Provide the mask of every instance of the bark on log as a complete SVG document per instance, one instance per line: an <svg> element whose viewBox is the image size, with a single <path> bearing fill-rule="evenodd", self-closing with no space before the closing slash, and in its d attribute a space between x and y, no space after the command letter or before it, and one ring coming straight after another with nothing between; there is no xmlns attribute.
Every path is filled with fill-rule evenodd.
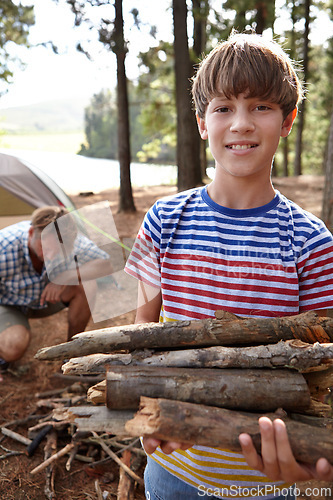
<svg viewBox="0 0 333 500"><path fill-rule="evenodd" d="M321 342L333 342L333 318L319 317L314 311L295 316L276 318L251 318L235 319L234 315L230 315L230 319L207 319L195 321L182 321L163 323L149 323L120 326L81 333L74 336L71 341L39 350L36 355L36 359L47 360L58 359L98 353L111 353L115 351L151 348L172 348L221 345L247 345L276 343L280 340L289 340L296 338L308 343Z"/></svg>
<svg viewBox="0 0 333 500"><path fill-rule="evenodd" d="M162 370L158 367L124 367L118 366L107 372L107 381L106 400L108 409L135 409L139 407L140 396L155 397L160 397L227 408L255 411L267 411L274 410L280 407L286 410L297 410L306 409L310 404L310 393L304 377L299 373L288 370L278 370L230 369L221 370L215 369L204 369L166 368Z"/></svg>
<svg viewBox="0 0 333 500"><path fill-rule="evenodd" d="M261 446L260 435L258 423L258 415L243 414L235 411L169 400L146 398L141 398L140 410L133 419L126 424L126 430L134 436L151 436L159 439L192 443L203 446L221 447L240 452L239 436L243 431L250 434L257 450L260 454ZM298 461L313 464L321 457L327 458L329 462L333 464L333 434L331 430L318 428L286 419L286 424L290 442L294 455Z"/></svg>
<svg viewBox="0 0 333 500"><path fill-rule="evenodd" d="M95 354L71 359L62 366L63 374L69 374L104 373L107 368L114 366L146 366L204 368L278 368L289 367L304 372L321 369L326 369L333 364L333 343L321 344L317 342L313 344L308 344L296 339L297 340L281 341L275 344L246 347L228 347L216 346L205 348L168 351L158 352L146 349L128 354Z"/></svg>

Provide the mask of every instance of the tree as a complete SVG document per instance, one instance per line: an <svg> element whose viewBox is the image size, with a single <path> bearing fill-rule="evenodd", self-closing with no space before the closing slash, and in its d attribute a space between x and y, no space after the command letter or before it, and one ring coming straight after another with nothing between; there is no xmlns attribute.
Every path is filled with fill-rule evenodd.
<svg viewBox="0 0 333 500"><path fill-rule="evenodd" d="M302 175L302 145L303 133L305 122L306 101L304 98L300 105L299 110L299 116L298 121L295 154L294 175ZM309 44L310 22L310 14L311 0L304 0L304 24L303 47L303 74L304 82L307 82L309 77Z"/></svg>
<svg viewBox="0 0 333 500"><path fill-rule="evenodd" d="M29 29L35 22L33 6L24 6L20 3L15 3L11 0L0 0L0 79L9 84L13 75L12 63L16 60L9 54L8 47L10 42L20 45L28 45L28 39Z"/></svg>
<svg viewBox="0 0 333 500"><path fill-rule="evenodd" d="M229 10L235 10L235 17L232 25L239 31L243 31L248 28L255 29L256 33L262 34L265 29L273 27L275 19L275 0L227 0L224 4L224 9Z"/></svg>
<svg viewBox="0 0 333 500"><path fill-rule="evenodd" d="M127 50L124 38L122 4L122 0L115 0L115 15L114 28L110 35L108 28L110 23L104 21L105 25L100 31L100 40L105 44L109 44L116 56L117 62L117 98L118 120L118 156L120 168L119 210L120 211L136 211L134 202L131 183L130 166L131 161L130 144L129 108L128 99L128 95L127 80L125 66L125 59Z"/></svg>
<svg viewBox="0 0 333 500"><path fill-rule="evenodd" d="M322 218L329 229L332 231L333 227L333 112L332 112L329 132L328 137L328 144L325 165L325 184L323 200L322 213Z"/></svg>
<svg viewBox="0 0 333 500"><path fill-rule="evenodd" d="M202 183L200 160L200 137L197 128L193 111L190 90L190 79L192 72L192 67L189 54L187 28L187 9L186 0L173 0L174 42L175 74L176 101L177 117L177 153L178 175L178 190L186 190Z"/></svg>
<svg viewBox="0 0 333 500"><path fill-rule="evenodd" d="M85 143L81 148L80 154L91 157L115 159L118 153L117 134L117 108L115 100L110 91L102 90L92 97L89 106L85 108Z"/></svg>
<svg viewBox="0 0 333 500"><path fill-rule="evenodd" d="M209 0L192 0L193 22L194 20L193 33L193 51L195 59L193 62L195 64L199 61L206 48L207 34L207 24L210 5L209 4ZM206 146L206 142L201 140L199 145L200 149L200 158L201 172L202 178L206 177L207 163ZM194 71L194 64L191 69Z"/></svg>
<svg viewBox="0 0 333 500"><path fill-rule="evenodd" d="M115 0L113 4L112 0L82 0L81 2L74 0L66 0L75 16L75 26L79 26L84 22L88 22L91 28L97 29L99 36L99 41L115 53L117 62L117 96L118 118L118 153L120 169L119 211L135 211L130 175L130 163L131 159L130 148L130 135L129 122L128 99L127 81L125 67L125 60L127 49L124 37L123 24L122 0ZM86 16L86 7L90 6L92 8L104 7L112 4L115 8L115 18L113 22L108 19L102 18L99 25L94 26L91 20ZM80 42L76 48L89 56L89 53Z"/></svg>

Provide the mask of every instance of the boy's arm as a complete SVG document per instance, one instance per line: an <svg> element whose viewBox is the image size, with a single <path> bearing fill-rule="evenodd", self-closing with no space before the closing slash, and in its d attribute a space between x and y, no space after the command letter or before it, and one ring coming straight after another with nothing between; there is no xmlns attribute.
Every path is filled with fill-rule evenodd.
<svg viewBox="0 0 333 500"><path fill-rule="evenodd" d="M162 298L160 288L153 287L146 284L139 280L138 287L138 291L137 308L135 320L135 324L136 323L159 322L159 319L162 302Z"/></svg>
<svg viewBox="0 0 333 500"><path fill-rule="evenodd" d="M247 434L241 434L239 438L243 454L249 466L262 472L272 480L283 480L289 483L293 483L297 481L306 481L312 479L327 481L333 481L333 465L323 458L319 459L315 465L302 464L296 461L290 446L285 424L282 420L277 419L272 422L268 417L260 417L259 422L261 437L261 456L257 453L253 445L251 437Z"/></svg>

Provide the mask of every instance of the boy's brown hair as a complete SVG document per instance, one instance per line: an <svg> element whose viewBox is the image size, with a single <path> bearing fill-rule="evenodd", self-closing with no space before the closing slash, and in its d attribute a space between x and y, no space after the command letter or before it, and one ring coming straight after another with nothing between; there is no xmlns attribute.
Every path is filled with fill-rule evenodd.
<svg viewBox="0 0 333 500"><path fill-rule="evenodd" d="M204 119L207 106L214 97L223 94L227 98L236 97L242 93L246 93L248 97L261 97L279 105L282 109L284 119L292 111L303 98L303 89L291 59L276 42L265 40L261 35L251 34L242 34L233 32L227 41L222 42L215 47L201 63L193 81L192 93L196 111L199 117Z"/></svg>

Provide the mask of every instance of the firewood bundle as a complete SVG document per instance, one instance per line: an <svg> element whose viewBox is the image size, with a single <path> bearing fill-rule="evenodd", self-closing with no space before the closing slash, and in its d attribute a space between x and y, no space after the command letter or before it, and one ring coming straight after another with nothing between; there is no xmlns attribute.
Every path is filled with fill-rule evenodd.
<svg viewBox="0 0 333 500"><path fill-rule="evenodd" d="M255 318L241 318L219 311L214 319L195 321L182 321L163 324L154 323L110 328L76 335L72 341L40 350L35 357L39 359L73 358L62 366L64 374L87 374L106 372L106 380L88 391L88 397L92 402L105 404L96 413L86 410L90 418L78 418L79 428L109 431L120 423L121 431L134 436L147 435L167 440L182 441L209 446L224 446L236 451L240 449L238 437L242 431L252 435L256 447L260 452L260 436L257 417L266 413L273 418L279 416L285 420L294 454L298 460L309 463L324 455L333 464L333 423L331 406L322 402L333 383L333 319L320 317L313 313L305 313L294 317L259 319Z"/></svg>

